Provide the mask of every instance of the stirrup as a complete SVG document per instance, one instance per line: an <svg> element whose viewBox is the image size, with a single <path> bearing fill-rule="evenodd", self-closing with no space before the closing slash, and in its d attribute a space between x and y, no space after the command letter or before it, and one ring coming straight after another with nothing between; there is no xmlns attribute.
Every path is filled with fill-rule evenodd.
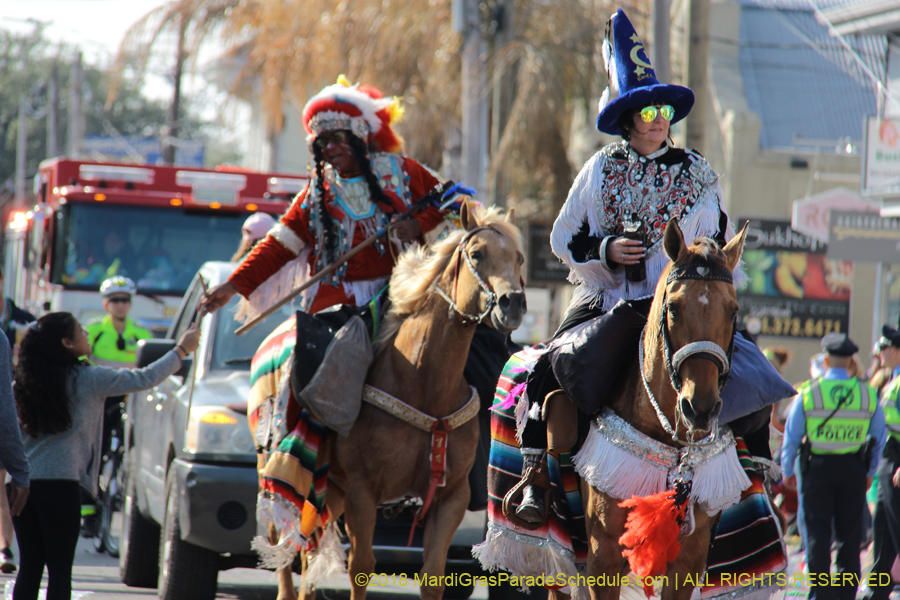
<svg viewBox="0 0 900 600"><path fill-rule="evenodd" d="M533 484L536 478L547 465L538 462L537 466L533 465L528 466L522 479L506 493L503 499L502 506L503 515L511 522L517 526L529 530L537 530L545 524L549 515L550 493L550 487L544 490ZM544 492L544 504L540 522L534 522L525 519L517 514L518 508L522 508L521 504L515 508L514 501L520 498L524 500L526 488L530 486Z"/></svg>

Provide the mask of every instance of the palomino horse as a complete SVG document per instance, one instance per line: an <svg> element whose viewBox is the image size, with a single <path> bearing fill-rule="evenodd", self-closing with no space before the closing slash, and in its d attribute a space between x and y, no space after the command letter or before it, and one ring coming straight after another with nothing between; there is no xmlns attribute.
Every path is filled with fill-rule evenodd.
<svg viewBox="0 0 900 600"><path fill-rule="evenodd" d="M719 391L729 368L738 304L730 275L739 262L747 227L721 250L714 241L701 237L688 248L674 218L666 227L663 246L672 261L660 278L641 343L641 352L624 383L615 393L610 410L596 421L576 461L584 478L581 491L586 501L586 525L590 551L586 572L608 583L616 583L631 570L626 556L632 552L620 543L631 509L620 505L624 487L644 486L644 496L669 490L676 472L689 479L686 519L679 523L681 548L673 561L671 546L665 547L652 575L659 576L662 600L688 600L695 586L686 584L686 574L695 578L705 570L711 527L721 507L732 501L749 482L738 467L731 433L716 428L721 405ZM614 584L591 587L592 599L618 600L621 586ZM584 469L582 461L594 460L595 469ZM633 546L643 545L645 538Z"/></svg>
<svg viewBox="0 0 900 600"><path fill-rule="evenodd" d="M465 513L470 494L467 476L475 458L479 427L477 417L478 399L462 375L477 321L486 323L503 332L519 327L526 308L521 270L524 260L521 238L511 210L505 217L496 209L483 211L464 206L461 215L462 228L430 248L414 248L401 255L390 281L391 308L379 335L380 343L366 380L366 391L359 417L347 436L328 435L325 449L330 460L325 503L332 520L343 512L351 547L348 564L353 600L364 600L367 586L360 575L372 573L376 565L372 545L378 504L408 496L424 500L424 575L442 577L451 540ZM279 600L296 598L289 567L278 569ZM421 597L436 600L442 596L444 586L422 586ZM438 485L437 471L432 456L443 457L443 481ZM278 543L278 531L272 531L271 543ZM307 574L307 560L303 559L304 578ZM303 596L310 587L301 584Z"/></svg>

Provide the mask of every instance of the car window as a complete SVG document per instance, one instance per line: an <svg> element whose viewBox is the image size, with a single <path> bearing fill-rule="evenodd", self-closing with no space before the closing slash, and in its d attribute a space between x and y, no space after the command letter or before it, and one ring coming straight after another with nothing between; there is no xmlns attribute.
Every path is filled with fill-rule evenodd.
<svg viewBox="0 0 900 600"><path fill-rule="evenodd" d="M197 306L203 294L203 287L198 276L194 281L187 294L187 300L182 303L182 310L178 316L171 331L171 339L178 340L183 332L187 329L197 312Z"/></svg>
<svg viewBox="0 0 900 600"><path fill-rule="evenodd" d="M233 316L239 300L237 294L224 308L219 310L216 315L215 335L210 363L210 370L250 370L251 359L267 336L277 327L293 314L293 310L289 304L281 308L241 336L237 336L235 331L243 324L234 320Z"/></svg>

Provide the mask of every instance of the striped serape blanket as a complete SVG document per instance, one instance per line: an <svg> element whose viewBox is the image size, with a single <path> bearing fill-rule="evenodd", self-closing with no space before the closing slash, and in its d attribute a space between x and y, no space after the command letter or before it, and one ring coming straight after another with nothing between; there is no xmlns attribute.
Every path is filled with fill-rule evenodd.
<svg viewBox="0 0 900 600"><path fill-rule="evenodd" d="M738 503L722 512L707 559L707 570L702 589L702 598L709 599L726 595L730 598L756 592L770 593L769 588L779 587L777 574L784 572L788 565L788 557L780 522L776 515L764 485L763 477L742 439L737 437L737 450L739 459L752 485L744 491Z"/></svg>
<svg viewBox="0 0 900 600"><path fill-rule="evenodd" d="M488 477L488 530L486 540L473 548L473 553L487 570L501 569L522 577L564 573L568 575L583 573L587 552L583 510L578 478L569 454L562 454L558 461L552 456L548 457L549 473L552 485L549 521L538 530L526 530L515 525L506 519L502 512L503 496L521 479L523 463L517 438L517 420L524 425L524 409L528 407L524 395L524 383L536 359L540 357L545 347L538 345L523 350L513 355L506 364L497 385L491 419L491 444Z"/></svg>
<svg viewBox="0 0 900 600"><path fill-rule="evenodd" d="M290 566L299 550L314 551L320 542L330 517L324 503L328 465L327 440L331 432L314 418L295 400L290 384L290 370L296 338L296 318L290 317L266 338L251 362L251 386L248 407L248 422L257 444L260 488L257 504L257 523L265 531L275 524L280 537L275 544L266 536L257 536L251 545L259 553L262 566L276 569Z"/></svg>

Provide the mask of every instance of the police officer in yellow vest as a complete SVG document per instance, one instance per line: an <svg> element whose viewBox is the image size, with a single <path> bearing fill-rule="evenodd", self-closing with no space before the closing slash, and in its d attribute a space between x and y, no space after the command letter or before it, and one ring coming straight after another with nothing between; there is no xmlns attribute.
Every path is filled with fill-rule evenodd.
<svg viewBox="0 0 900 600"><path fill-rule="evenodd" d="M881 406L884 412L887 430L887 439L878 469L878 492L873 524L873 541L874 563L871 573L875 574L871 579L874 585L869 586L863 598L867 600L887 600L893 587L891 583L890 571L900 547L900 476L900 331L884 325L878 347L883 365L892 369L892 378L882 391Z"/></svg>
<svg viewBox="0 0 900 600"><path fill-rule="evenodd" d="M121 276L116 276L104 281L100 287L100 292L103 297L103 307L107 314L103 317L90 322L86 327L88 338L92 348L91 361L99 365L120 368L127 368L135 366L137 340L152 338L152 334L146 329L139 326L128 317L131 307L132 297L136 292L136 286L131 279ZM124 396L106 398L100 451L105 453L110 447L113 427L116 423L121 421ZM84 497L82 507L83 520L82 537L95 537L99 529L99 517L94 500Z"/></svg>
<svg viewBox="0 0 900 600"><path fill-rule="evenodd" d="M802 385L792 407L786 423L781 463L786 483L795 486L794 461L803 444L800 462L802 472L801 493L807 533L807 559L810 578L809 597L819 600L854 600L860 575L860 551L865 494L872 481L885 439L885 419L875 391L865 383L850 377L848 372L853 356L859 349L844 333L832 333L822 339L826 370L825 374ZM832 523L837 550L836 574L831 575Z"/></svg>
<svg viewBox="0 0 900 600"><path fill-rule="evenodd" d="M146 329L139 326L128 317L131 307L132 297L136 292L136 286L130 278L117 276L104 281L99 289L103 299L103 307L107 314L103 317L92 321L86 327L93 352L90 360L100 365L121 368L134 367L136 347L138 340L152 338L152 334Z"/></svg>

